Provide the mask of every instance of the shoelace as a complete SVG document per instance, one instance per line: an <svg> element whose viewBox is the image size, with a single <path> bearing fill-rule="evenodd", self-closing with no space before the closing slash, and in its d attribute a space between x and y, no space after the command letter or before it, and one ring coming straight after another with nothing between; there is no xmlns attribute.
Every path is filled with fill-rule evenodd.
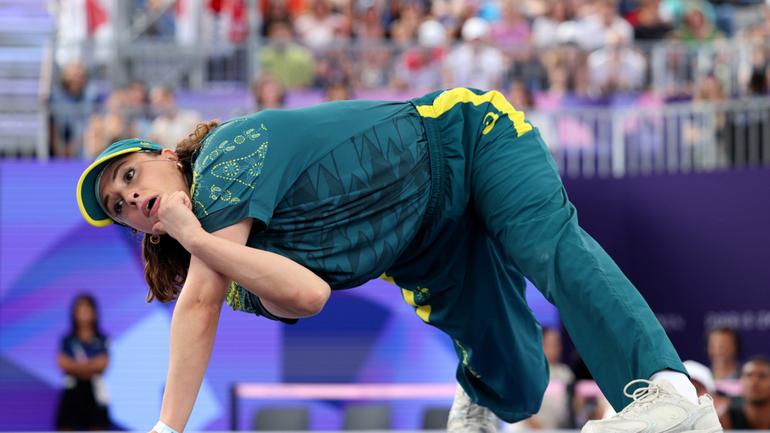
<svg viewBox="0 0 770 433"><path fill-rule="evenodd" d="M653 382L643 379L636 379L625 385L623 392L625 396L633 399L633 402L624 408L619 414L620 415L632 413L652 402L660 393L660 387ZM643 384L647 386L642 386L636 389L631 394L627 391L636 384Z"/></svg>

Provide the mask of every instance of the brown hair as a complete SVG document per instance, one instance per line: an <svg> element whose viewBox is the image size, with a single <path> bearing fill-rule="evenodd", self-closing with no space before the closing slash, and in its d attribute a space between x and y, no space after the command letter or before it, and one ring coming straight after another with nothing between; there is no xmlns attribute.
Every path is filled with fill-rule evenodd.
<svg viewBox="0 0 770 433"><path fill-rule="evenodd" d="M142 243L142 253L145 263L145 277L149 289L146 298L147 302L151 302L155 299L164 303L169 302L176 299L186 279L190 261L190 253L177 241L168 235L161 235L157 243L152 243L150 234L145 234ZM203 139L208 133L219 125L219 121L213 120L197 124L195 128L188 136L177 143L176 152L185 174L192 173L192 158L201 147Z"/></svg>

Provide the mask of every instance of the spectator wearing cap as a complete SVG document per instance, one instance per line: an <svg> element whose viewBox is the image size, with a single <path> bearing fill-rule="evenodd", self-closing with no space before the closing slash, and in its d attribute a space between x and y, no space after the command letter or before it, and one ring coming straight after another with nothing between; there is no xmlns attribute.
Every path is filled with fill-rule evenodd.
<svg viewBox="0 0 770 433"><path fill-rule="evenodd" d="M696 390L697 395L700 396L707 394L711 396L718 414L722 415L726 412L730 403L729 398L717 391L713 375L708 367L696 361L688 360L683 363L687 371L691 381Z"/></svg>
<svg viewBox="0 0 770 433"><path fill-rule="evenodd" d="M704 365L696 361L688 360L683 362L692 383L695 388L698 395L699 396L706 394L713 394L715 391L715 384L713 376L710 370Z"/></svg>
<svg viewBox="0 0 770 433"><path fill-rule="evenodd" d="M742 390L740 400L735 402L720 419L724 429L743 430L770 430L770 359L762 356L755 356L744 364L740 378Z"/></svg>
<svg viewBox="0 0 770 433"><path fill-rule="evenodd" d="M392 83L393 87L398 90L409 90L419 93L430 91L442 87L442 69L444 60L446 56L446 30L442 24L435 20L426 20L420 26L418 33L418 45L405 51L397 62Z"/></svg>
<svg viewBox="0 0 770 433"><path fill-rule="evenodd" d="M485 19L474 17L467 20L462 26L462 43L449 53L444 69L444 80L447 87L459 86L487 89L500 88L505 66L503 56L500 50L488 44L490 25Z"/></svg>

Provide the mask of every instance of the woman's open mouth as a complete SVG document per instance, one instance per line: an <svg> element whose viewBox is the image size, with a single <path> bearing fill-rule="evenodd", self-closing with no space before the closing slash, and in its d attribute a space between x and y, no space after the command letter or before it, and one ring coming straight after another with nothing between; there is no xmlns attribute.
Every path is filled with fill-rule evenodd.
<svg viewBox="0 0 770 433"><path fill-rule="evenodd" d="M144 206L143 208L143 212L146 217L148 217L152 216L157 213L156 205L159 203L158 197L157 196L151 198L146 201Z"/></svg>

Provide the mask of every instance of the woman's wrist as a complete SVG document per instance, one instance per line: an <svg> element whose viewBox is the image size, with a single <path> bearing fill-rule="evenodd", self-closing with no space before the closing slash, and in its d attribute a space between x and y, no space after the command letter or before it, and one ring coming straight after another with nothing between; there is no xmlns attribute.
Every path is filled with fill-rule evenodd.
<svg viewBox="0 0 770 433"><path fill-rule="evenodd" d="M194 255L198 255L197 253L201 247L201 244L205 241L205 237L210 234L204 230L200 225L194 228L189 230L180 242L190 254Z"/></svg>

